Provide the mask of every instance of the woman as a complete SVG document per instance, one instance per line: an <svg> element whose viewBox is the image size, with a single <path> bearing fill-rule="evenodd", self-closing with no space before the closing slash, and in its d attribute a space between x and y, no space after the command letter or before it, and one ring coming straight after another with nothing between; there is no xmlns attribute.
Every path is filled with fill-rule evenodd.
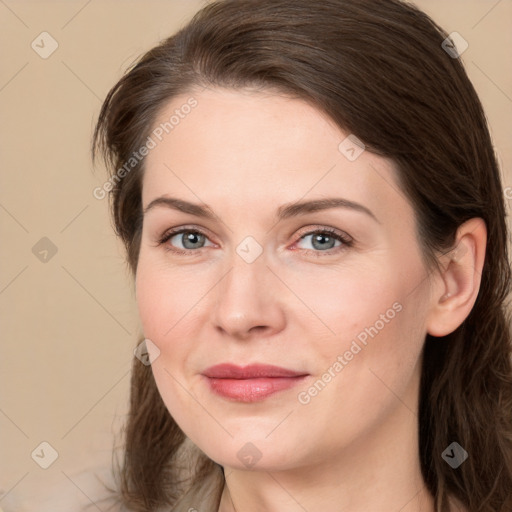
<svg viewBox="0 0 512 512"><path fill-rule="evenodd" d="M103 104L95 134L94 151L101 151L109 164L112 212L118 235L123 239L135 281L143 337L135 352L130 408L120 480L122 500L128 510L289 511L506 511L512 509L512 386L510 317L505 304L511 281L502 185L482 106L464 70L452 40L431 19L411 5L395 0L328 0L314 5L305 0L226 0L208 5L181 31L144 55L111 91Z"/></svg>

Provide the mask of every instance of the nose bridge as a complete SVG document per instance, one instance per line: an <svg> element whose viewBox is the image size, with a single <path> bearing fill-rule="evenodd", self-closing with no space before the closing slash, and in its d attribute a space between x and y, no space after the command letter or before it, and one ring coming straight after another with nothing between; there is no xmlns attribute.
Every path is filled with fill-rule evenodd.
<svg viewBox="0 0 512 512"><path fill-rule="evenodd" d="M215 303L215 311L213 318L216 325L228 333L242 335L254 327L269 327L276 328L282 319L282 314L275 300L276 295L271 291L271 287L277 285L271 283L272 273L267 266L268 261L262 247L253 237L248 237L238 244L229 259L229 270L219 285Z"/></svg>
<svg viewBox="0 0 512 512"><path fill-rule="evenodd" d="M267 266L266 258L262 248L258 255L256 249L252 242L242 241L235 249L229 260L229 264L230 268L225 278L221 287L222 291L219 303L223 301L229 301L231 298L238 302L241 306L249 301L256 303L261 298L259 295L266 292L261 285L266 281L266 275L270 272Z"/></svg>

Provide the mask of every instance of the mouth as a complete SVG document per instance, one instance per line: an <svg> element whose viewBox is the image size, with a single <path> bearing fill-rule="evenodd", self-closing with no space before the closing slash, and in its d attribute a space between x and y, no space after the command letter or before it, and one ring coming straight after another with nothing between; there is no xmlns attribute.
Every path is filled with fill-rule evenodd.
<svg viewBox="0 0 512 512"><path fill-rule="evenodd" d="M209 368L202 373L206 379L211 391L223 397L236 401L249 403L262 400L278 392L292 388L302 382L309 374L271 365L255 364L243 367L230 364L221 364Z"/></svg>

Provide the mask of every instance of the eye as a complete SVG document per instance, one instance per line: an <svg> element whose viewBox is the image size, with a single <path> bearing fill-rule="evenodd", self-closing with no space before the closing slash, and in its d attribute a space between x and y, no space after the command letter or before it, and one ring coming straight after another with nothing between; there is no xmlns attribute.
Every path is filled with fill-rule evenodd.
<svg viewBox="0 0 512 512"><path fill-rule="evenodd" d="M189 255L194 252L194 249L200 249L206 246L203 244L208 240L207 235L196 229L182 228L178 230L173 230L166 232L158 242L159 245L165 245L165 249L179 254L185 254Z"/></svg>
<svg viewBox="0 0 512 512"><path fill-rule="evenodd" d="M324 256L321 253L333 254L350 247L353 245L353 240L348 235L331 228L323 228L308 232L301 236L297 244L299 244L311 237L310 242L311 249L307 247L298 247L304 249L308 252L313 253L317 256Z"/></svg>

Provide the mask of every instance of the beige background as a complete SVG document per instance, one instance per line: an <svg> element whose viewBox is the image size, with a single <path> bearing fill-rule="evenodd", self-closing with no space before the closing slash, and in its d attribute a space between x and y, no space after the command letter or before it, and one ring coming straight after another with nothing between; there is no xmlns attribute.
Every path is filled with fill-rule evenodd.
<svg viewBox="0 0 512 512"><path fill-rule="evenodd" d="M0 160L0 240L2 251L0 274L1 347L0 368L0 506L6 511L71 512L99 497L93 471L108 477L113 432L118 430L126 410L130 363L139 328L131 283L120 244L114 239L106 201L93 198L92 191L106 180L102 167L93 173L89 152L90 134L104 96L129 64L143 52L184 24L204 2L193 0L145 1L26 1L0 0L0 40L3 50L0 71ZM503 169L504 187L511 187L512 74L509 63L512 40L512 4L510 0L420 1L415 2L448 31L458 31L470 44L462 57L486 110ZM44 440L58 452L58 459L45 471L30 456ZM56 51L44 60L30 45L45 30L59 43ZM43 236L48 238L58 251L43 263L31 250ZM42 447L33 457L40 462L48 460L50 449ZM106 510L99 502L92 510Z"/></svg>

